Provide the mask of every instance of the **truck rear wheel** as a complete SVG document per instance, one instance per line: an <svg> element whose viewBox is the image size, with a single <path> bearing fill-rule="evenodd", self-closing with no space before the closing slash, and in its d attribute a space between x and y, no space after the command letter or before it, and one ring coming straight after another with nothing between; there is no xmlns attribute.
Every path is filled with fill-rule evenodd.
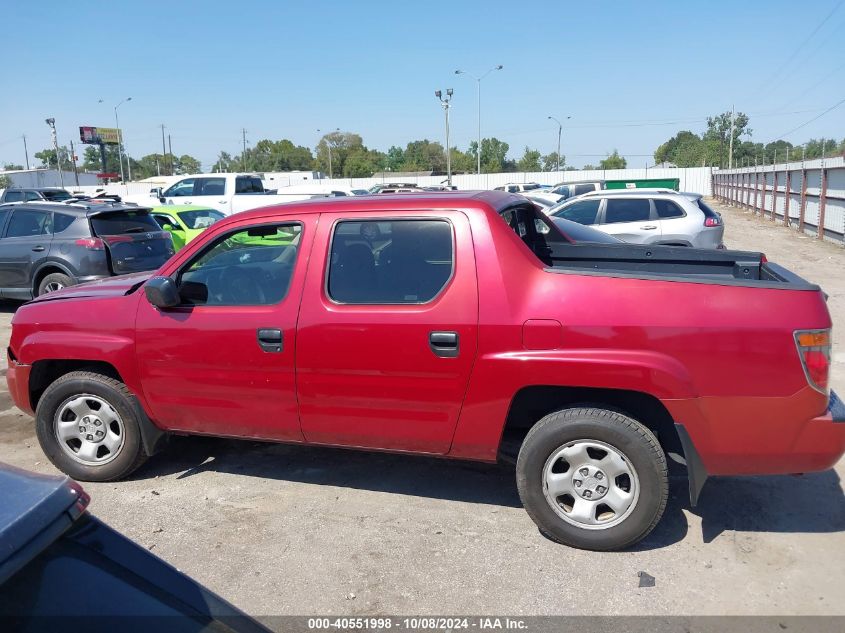
<svg viewBox="0 0 845 633"><path fill-rule="evenodd" d="M606 551L625 548L644 538L657 524L664 511L668 495L667 465L665 455L653 433L639 422L619 413L598 408L571 408L546 415L529 431L520 449L516 470L518 490L525 509L543 533L558 542L583 549Z"/></svg>
<svg viewBox="0 0 845 633"><path fill-rule="evenodd" d="M132 394L122 382L95 372L73 371L61 377L48 386L38 403L36 411L36 429L39 442L46 456L60 470L75 479L85 481L111 481L126 477L146 460L138 420L132 400Z"/></svg>

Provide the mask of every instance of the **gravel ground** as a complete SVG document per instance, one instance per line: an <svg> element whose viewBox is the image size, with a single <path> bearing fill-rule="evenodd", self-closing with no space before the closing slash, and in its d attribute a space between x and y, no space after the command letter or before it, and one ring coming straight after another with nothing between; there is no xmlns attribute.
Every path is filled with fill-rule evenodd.
<svg viewBox="0 0 845 633"><path fill-rule="evenodd" d="M593 554L556 545L540 535L520 505L511 468L433 459L203 438L176 438L167 451L150 460L129 482L84 485L92 497L92 513L251 614L507 614L520 615L573 614L845 614L845 499L841 482L845 461L830 472L803 476L714 479L706 484L699 507L689 508L684 477L674 477L667 511L657 530L632 551ZM742 211L714 204L725 215L728 247L759 250L826 289L835 323L845 324L845 248L808 238ZM14 409L3 382L0 386L0 460L39 472L55 472L38 447L31 419ZM845 349L841 335L835 351L833 387L845 393ZM0 302L0 338L5 347L15 304ZM655 587L637 588L640 570L656 577Z"/></svg>

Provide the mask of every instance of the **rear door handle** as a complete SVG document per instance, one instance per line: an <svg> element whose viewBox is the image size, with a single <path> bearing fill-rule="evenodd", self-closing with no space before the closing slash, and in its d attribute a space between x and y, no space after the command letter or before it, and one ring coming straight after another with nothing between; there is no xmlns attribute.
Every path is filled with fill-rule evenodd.
<svg viewBox="0 0 845 633"><path fill-rule="evenodd" d="M457 357L459 352L459 336L457 332L451 331L432 331L429 335L429 344L430 348L434 354L440 357L451 358Z"/></svg>
<svg viewBox="0 0 845 633"><path fill-rule="evenodd" d="M32 248L32 251L39 252L43 252L45 249L45 247L40 245Z"/></svg>
<svg viewBox="0 0 845 633"><path fill-rule="evenodd" d="M262 328L257 330L257 339L259 347L265 352L272 353L278 353L283 351L283 335L281 329Z"/></svg>
<svg viewBox="0 0 845 633"><path fill-rule="evenodd" d="M658 228L656 225L646 225L646 226L639 227L642 229L640 230L654 230Z"/></svg>

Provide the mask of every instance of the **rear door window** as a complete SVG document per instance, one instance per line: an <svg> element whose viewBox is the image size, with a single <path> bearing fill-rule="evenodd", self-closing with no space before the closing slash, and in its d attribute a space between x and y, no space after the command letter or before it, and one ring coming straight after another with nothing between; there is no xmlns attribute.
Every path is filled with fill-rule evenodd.
<svg viewBox="0 0 845 633"><path fill-rule="evenodd" d="M10 238L17 237L32 237L42 235L50 234L52 230L51 216L50 212L23 209L17 209L13 211L6 233L6 237Z"/></svg>
<svg viewBox="0 0 845 633"><path fill-rule="evenodd" d="M604 224L647 221L650 219L651 209L649 199L639 199L623 198L607 198Z"/></svg>
<svg viewBox="0 0 845 633"><path fill-rule="evenodd" d="M664 219L669 219L683 217L685 216L685 212L674 202L666 199L654 199L653 201L659 218Z"/></svg>
<svg viewBox="0 0 845 633"><path fill-rule="evenodd" d="M236 178L235 187L235 194L264 193L264 187L260 178L254 177L246 177L242 176Z"/></svg>
<svg viewBox="0 0 845 633"><path fill-rule="evenodd" d="M596 218L601 202L598 198L593 200L587 200L576 202L554 215L584 225L591 225L596 223Z"/></svg>
<svg viewBox="0 0 845 633"><path fill-rule="evenodd" d="M194 187L194 195L224 195L225 191L225 178L197 178Z"/></svg>
<svg viewBox="0 0 845 633"><path fill-rule="evenodd" d="M327 287L329 296L336 302L350 304L417 304L430 302L445 287L452 275L454 259L452 229L448 221L441 219L388 220L342 221L336 225L332 241Z"/></svg>

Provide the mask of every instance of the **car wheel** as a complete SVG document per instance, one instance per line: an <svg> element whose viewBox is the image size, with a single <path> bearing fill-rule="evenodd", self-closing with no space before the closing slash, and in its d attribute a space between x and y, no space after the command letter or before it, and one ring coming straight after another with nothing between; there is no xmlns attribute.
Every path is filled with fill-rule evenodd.
<svg viewBox="0 0 845 633"><path fill-rule="evenodd" d="M126 477L143 463L147 457L143 447L137 415L133 402L134 396L122 382L98 373L83 371L76 371L66 374L49 385L38 402L36 413L36 429L39 442L48 459L60 470L75 479L86 481L111 481Z"/></svg>
<svg viewBox="0 0 845 633"><path fill-rule="evenodd" d="M74 285L73 280L69 276L62 273L52 273L45 276L41 281L38 287L37 295L39 296L65 288Z"/></svg>
<svg viewBox="0 0 845 633"><path fill-rule="evenodd" d="M625 548L644 538L657 524L664 511L668 495L667 459L654 434L639 422L617 412L596 408L571 408L546 415L529 431L520 449L516 470L518 491L525 509L543 533L558 542L578 548L605 551Z"/></svg>

